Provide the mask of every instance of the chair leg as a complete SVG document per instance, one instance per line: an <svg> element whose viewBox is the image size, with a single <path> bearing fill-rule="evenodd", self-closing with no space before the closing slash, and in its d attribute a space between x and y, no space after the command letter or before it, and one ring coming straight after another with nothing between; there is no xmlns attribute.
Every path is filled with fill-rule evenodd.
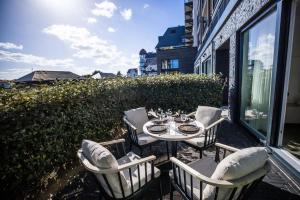
<svg viewBox="0 0 300 200"><path fill-rule="evenodd" d="M163 198L163 194L162 183L161 178L159 178L159 185L160 189L159 187L160 193L160 200L164 199Z"/></svg>
<svg viewBox="0 0 300 200"><path fill-rule="evenodd" d="M143 149L144 148L140 147L140 153L141 155L139 156L143 157Z"/></svg>
<svg viewBox="0 0 300 200"><path fill-rule="evenodd" d="M199 154L201 160L202 158L202 150L199 150Z"/></svg>
<svg viewBox="0 0 300 200"><path fill-rule="evenodd" d="M172 183L170 181L170 200L173 200L173 195L174 189Z"/></svg>
<svg viewBox="0 0 300 200"><path fill-rule="evenodd" d="M132 142L130 142L130 146L129 147L130 151L132 151Z"/></svg>

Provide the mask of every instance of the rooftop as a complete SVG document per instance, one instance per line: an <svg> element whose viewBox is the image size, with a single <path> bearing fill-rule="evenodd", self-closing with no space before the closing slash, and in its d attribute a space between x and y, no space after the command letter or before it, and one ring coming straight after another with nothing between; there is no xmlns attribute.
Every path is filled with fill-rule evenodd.
<svg viewBox="0 0 300 200"><path fill-rule="evenodd" d="M159 36L159 41L157 45L156 44L156 49L166 47L175 47L184 46L185 44L184 38L185 34L185 26L179 26L175 27L171 27L167 29L163 36Z"/></svg>
<svg viewBox="0 0 300 200"><path fill-rule="evenodd" d="M69 71L34 71L16 80L16 82L30 82L47 81L66 80L72 80L80 78L80 76L76 74Z"/></svg>

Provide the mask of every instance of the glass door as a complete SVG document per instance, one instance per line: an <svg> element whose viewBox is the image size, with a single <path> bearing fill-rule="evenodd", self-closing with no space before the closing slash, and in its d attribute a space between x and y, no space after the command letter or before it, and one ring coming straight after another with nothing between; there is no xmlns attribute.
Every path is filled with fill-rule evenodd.
<svg viewBox="0 0 300 200"><path fill-rule="evenodd" d="M242 63L240 99L240 120L245 125L253 132L263 139L265 139L270 131L269 125L271 122L270 108L272 99L272 87L275 83L272 81L275 68L274 63L275 38L276 28L276 12L275 10L262 19L242 32L242 49L241 59Z"/></svg>

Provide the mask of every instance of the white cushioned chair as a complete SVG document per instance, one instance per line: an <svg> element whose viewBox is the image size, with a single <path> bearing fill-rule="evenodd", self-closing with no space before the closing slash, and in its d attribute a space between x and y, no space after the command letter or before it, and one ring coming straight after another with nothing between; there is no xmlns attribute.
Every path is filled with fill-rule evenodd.
<svg viewBox="0 0 300 200"><path fill-rule="evenodd" d="M105 199L130 199L137 198L143 194L153 183L159 183L160 199L162 198L162 195L160 179L160 170L155 167L153 161L157 158L154 156L150 156L145 158L141 158L132 152L126 154L123 143L126 141L123 139L108 142L98 143L88 140L83 140L82 147L77 154L81 162L88 171L93 172L100 184L100 189ZM117 159L115 157L105 146L120 145L122 143L123 156ZM120 149L116 146L119 153Z"/></svg>
<svg viewBox="0 0 300 200"><path fill-rule="evenodd" d="M188 117L194 117L195 119L203 124L205 128L204 133L198 137L184 141L185 144L194 148L199 151L200 155L200 158L202 158L202 151L215 144L216 141L217 131L220 125L224 120L225 119L221 117L222 110L218 108L206 106L198 106L197 111L192 113L188 114Z"/></svg>
<svg viewBox="0 0 300 200"><path fill-rule="evenodd" d="M134 145L138 147L141 153L142 156L143 154L143 149L149 146L151 148L152 144L156 142L160 142L158 140L152 137L147 134L143 133L143 126L146 122L150 121L149 120L145 107L141 107L141 108L132 109L124 112L125 116L124 115L123 120L127 129L128 134L130 141L130 149L132 149L132 145Z"/></svg>
<svg viewBox="0 0 300 200"><path fill-rule="evenodd" d="M202 159L186 164L173 157L171 158L172 164L172 170L170 171L171 183L171 188L170 199L173 199L173 190L175 189L186 199L197 199L210 200L214 199L219 200L246 199L249 194L268 172L270 168L268 160L268 154L266 148L262 147L253 147L240 150L223 144L216 143L216 155L215 160L219 161L220 148L223 150L223 160L218 164L206 164ZM226 152L231 153L226 158ZM203 166L205 170L203 172Z"/></svg>

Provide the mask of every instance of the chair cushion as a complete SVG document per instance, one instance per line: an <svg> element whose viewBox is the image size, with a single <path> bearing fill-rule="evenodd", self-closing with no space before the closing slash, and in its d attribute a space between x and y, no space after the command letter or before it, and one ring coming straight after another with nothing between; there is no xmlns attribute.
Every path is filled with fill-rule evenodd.
<svg viewBox="0 0 300 200"><path fill-rule="evenodd" d="M138 134L138 141L139 145L144 145L152 143L157 141L158 140L152 137L147 134L143 133L139 133L141 134Z"/></svg>
<svg viewBox="0 0 300 200"><path fill-rule="evenodd" d="M205 106L198 106L195 116L196 120L200 122L206 127L213 123L214 122L220 119L221 117L222 110L218 108Z"/></svg>
<svg viewBox="0 0 300 200"><path fill-rule="evenodd" d="M202 147L204 146L204 142L205 138L204 136L200 136L200 137L193 138L185 141L185 142L195 146Z"/></svg>
<svg viewBox="0 0 300 200"><path fill-rule="evenodd" d="M90 162L101 170L107 170L111 169L114 170L118 168L118 162L108 149L97 143L89 140L83 140L82 143L82 150L84 155ZM122 196L122 190L119 183L119 178L117 173L109 173L104 175L106 176L108 182L111 187L114 194L117 198L121 198ZM112 197L113 196L105 180L103 175L97 173L95 175L102 187L106 192L108 194ZM122 185L124 189L128 188L129 187L125 176L123 172L120 172L120 176Z"/></svg>
<svg viewBox="0 0 300 200"><path fill-rule="evenodd" d="M140 171L140 180L141 188L146 182L146 174L147 176L147 181L148 183L151 179L151 164L149 163L147 163L147 171L145 174L145 164L143 164L139 165ZM124 164L137 160L141 159L140 158L139 156L132 152L127 153L124 157L123 157L117 160L120 165ZM132 167L131 170L133 187L134 191L136 191L140 188L139 187L138 171L137 167ZM124 176L128 184L128 186L124 191L126 196L129 196L131 193L131 187L130 178L130 174L128 169L127 169L123 171ZM154 177L157 178L160 176L160 171L158 168L154 167Z"/></svg>
<svg viewBox="0 0 300 200"><path fill-rule="evenodd" d="M140 107L142 108L132 109L124 112L126 117L128 121L134 125L137 129L137 132L138 134L143 132L143 125L148 121L149 121L145 107Z"/></svg>
<svg viewBox="0 0 300 200"><path fill-rule="evenodd" d="M236 152L231 154L221 161L216 168L211 178L218 180L234 180L245 176L259 169L264 167L268 159L268 155L265 147L251 147L251 148L247 148ZM203 192L203 199L212 199L215 194L215 186L207 185ZM218 199L225 199L226 195L231 194L227 189L220 189L219 192Z"/></svg>
<svg viewBox="0 0 300 200"><path fill-rule="evenodd" d="M118 164L117 161L111 152L100 144L90 140L83 140L82 143L82 147L83 153L85 156L89 161L100 169L116 169L118 168Z"/></svg>
<svg viewBox="0 0 300 200"><path fill-rule="evenodd" d="M188 163L188 167L189 166L195 170L208 177L210 177L213 173L217 165L217 163L215 162L213 157L206 157L206 156L199 160L198 160ZM193 177L193 187L194 199L200 199L200 185L199 180ZM190 175L186 175L186 183L188 194L192 193L191 192L191 183L190 179L191 179ZM181 174L180 176L182 185L184 186L184 174L182 170L180 170ZM169 173L170 178L174 179L173 171L171 169ZM203 183L202 188L205 188L206 183ZM178 169L177 172L177 180L179 180L178 173Z"/></svg>

